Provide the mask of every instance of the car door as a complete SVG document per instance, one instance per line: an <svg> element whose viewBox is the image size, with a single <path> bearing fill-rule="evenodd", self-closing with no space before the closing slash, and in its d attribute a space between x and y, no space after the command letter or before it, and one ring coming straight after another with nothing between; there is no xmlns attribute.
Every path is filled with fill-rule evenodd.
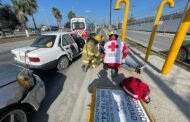
<svg viewBox="0 0 190 122"><path fill-rule="evenodd" d="M65 39L63 36L65 35L61 35L61 46L64 52L69 55L69 58L72 58L73 56L72 50L70 49L70 45L69 44Z"/></svg>
<svg viewBox="0 0 190 122"><path fill-rule="evenodd" d="M62 40L66 42L71 51L73 55L71 56L75 57L78 56L78 51L79 53L78 46L77 45L69 34L65 34L62 36Z"/></svg>
<svg viewBox="0 0 190 122"><path fill-rule="evenodd" d="M81 53L83 48L85 44L85 40L78 35L76 34L71 34L71 36L77 45L78 49L79 49L79 53Z"/></svg>

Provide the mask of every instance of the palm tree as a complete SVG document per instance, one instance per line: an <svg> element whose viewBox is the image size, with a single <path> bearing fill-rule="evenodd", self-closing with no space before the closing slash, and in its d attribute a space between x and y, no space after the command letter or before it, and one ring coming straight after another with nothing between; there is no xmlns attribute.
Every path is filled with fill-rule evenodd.
<svg viewBox="0 0 190 122"><path fill-rule="evenodd" d="M52 8L52 12L57 22L59 28L60 27L61 27L62 14L61 14L60 10L54 7Z"/></svg>
<svg viewBox="0 0 190 122"><path fill-rule="evenodd" d="M26 36L29 37L29 33L28 32L26 23L28 19L27 19L26 15L25 6L25 0L12 0L13 5L15 12L15 14L19 22L20 22L22 27L25 31L26 32Z"/></svg>
<svg viewBox="0 0 190 122"><path fill-rule="evenodd" d="M73 18L77 16L76 15L73 11L69 11L68 13L68 17L69 21Z"/></svg>
<svg viewBox="0 0 190 122"><path fill-rule="evenodd" d="M37 28L34 16L32 15L37 12L38 5L37 4L36 0L23 0L25 1L25 5L23 6L25 6L25 10L27 14L31 16L32 18L35 29L36 31L37 29Z"/></svg>
<svg viewBox="0 0 190 122"><path fill-rule="evenodd" d="M0 0L0 6L3 6L2 1Z"/></svg>
<svg viewBox="0 0 190 122"><path fill-rule="evenodd" d="M20 24L17 19L15 15L11 5L7 4L4 4L6 5L2 5L4 6L0 8L0 16L1 24L2 22L4 26L10 29L12 30L10 31L14 31L15 27L20 25Z"/></svg>

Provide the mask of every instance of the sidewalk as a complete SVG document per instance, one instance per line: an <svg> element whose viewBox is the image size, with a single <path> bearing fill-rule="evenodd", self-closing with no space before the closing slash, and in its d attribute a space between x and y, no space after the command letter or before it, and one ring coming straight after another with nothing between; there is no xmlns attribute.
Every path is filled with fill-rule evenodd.
<svg viewBox="0 0 190 122"><path fill-rule="evenodd" d="M149 61L149 63L146 63L146 68L144 74L141 76L144 81L147 82L150 87L151 91L151 98L152 100L150 104L148 104L149 109L153 116L153 118L157 121L185 121L189 121L190 119L190 82L188 82L190 78L189 72L177 66L174 66L169 76L163 76L160 74L164 61L165 60L161 58L156 56L150 56ZM132 59L136 62L141 62L145 61L143 60L145 56L144 54L135 49L130 47L129 53L130 51L132 55L130 55Z"/></svg>
<svg viewBox="0 0 190 122"><path fill-rule="evenodd" d="M139 75L132 74L127 71L120 71L118 76L115 78L110 78L110 71L106 72L105 70L102 70L102 65L101 65L95 69L89 70L87 73L83 83L83 86L80 91L80 95L78 96L77 101L75 106L75 110L72 114L74 118L69 122L84 122L88 120L89 105L91 104L91 98L92 88L95 86L116 86L126 77L132 76L140 78L150 86L151 92L150 96L152 100L147 106L155 121L162 122L168 121L177 122L183 122L190 121L190 82L188 82L190 78L189 72L186 71L177 66L174 66L170 75L168 76L163 76L159 73L162 67L164 60L156 56L150 56L149 63L146 63L146 67L143 74ZM129 46L129 52L130 52L129 56L137 63L144 62L143 57L144 59L144 54L133 48Z"/></svg>

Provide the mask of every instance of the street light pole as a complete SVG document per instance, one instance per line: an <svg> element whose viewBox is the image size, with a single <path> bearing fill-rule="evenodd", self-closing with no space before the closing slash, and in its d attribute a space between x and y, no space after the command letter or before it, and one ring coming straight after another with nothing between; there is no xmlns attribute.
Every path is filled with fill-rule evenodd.
<svg viewBox="0 0 190 122"><path fill-rule="evenodd" d="M112 0L110 0L110 21L109 22L110 28L111 30L112 18Z"/></svg>
<svg viewBox="0 0 190 122"><path fill-rule="evenodd" d="M129 7L131 7L131 17L130 17L132 20L133 16L133 8L137 7L135 6L137 5L133 4Z"/></svg>

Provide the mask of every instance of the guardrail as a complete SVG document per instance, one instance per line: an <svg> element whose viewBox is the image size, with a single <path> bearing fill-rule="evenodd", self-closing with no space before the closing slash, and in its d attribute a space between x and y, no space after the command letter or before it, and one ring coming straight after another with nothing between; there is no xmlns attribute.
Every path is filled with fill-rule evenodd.
<svg viewBox="0 0 190 122"><path fill-rule="evenodd" d="M25 37L27 35L24 33L20 33L22 34L14 34L16 35L12 34L8 34L5 36L0 36L0 39L5 39L19 37ZM37 35L39 35L34 33L29 33L30 36Z"/></svg>

